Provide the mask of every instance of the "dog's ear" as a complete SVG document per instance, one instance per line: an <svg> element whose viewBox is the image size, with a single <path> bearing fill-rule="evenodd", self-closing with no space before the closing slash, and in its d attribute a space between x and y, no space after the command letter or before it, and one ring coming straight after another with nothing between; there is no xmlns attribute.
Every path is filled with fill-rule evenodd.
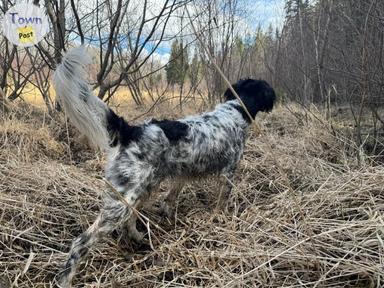
<svg viewBox="0 0 384 288"><path fill-rule="evenodd" d="M273 108L274 103L276 99L275 93L273 89L266 81L262 80L249 79L239 80L236 84L231 85L237 93L247 108L251 116L254 118L259 111L270 112ZM226 101L237 99L230 89L227 89L224 95Z"/></svg>
<svg viewBox="0 0 384 288"><path fill-rule="evenodd" d="M247 103L257 105L258 111L269 112L272 110L276 97L274 90L267 82L263 80L247 79L243 79L232 85L233 88L242 100ZM229 87L225 92L224 95L226 101L235 100L236 98Z"/></svg>
<svg viewBox="0 0 384 288"><path fill-rule="evenodd" d="M250 79L243 79L236 82L238 83L232 84L232 87L238 95L242 94L242 90L251 82L256 80ZM225 91L224 95L225 101L228 101L237 99L230 88L229 88Z"/></svg>

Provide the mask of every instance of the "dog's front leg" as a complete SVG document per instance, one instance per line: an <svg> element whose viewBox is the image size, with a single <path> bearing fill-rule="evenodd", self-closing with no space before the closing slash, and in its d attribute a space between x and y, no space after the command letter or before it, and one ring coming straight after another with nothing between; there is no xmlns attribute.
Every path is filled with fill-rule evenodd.
<svg viewBox="0 0 384 288"><path fill-rule="evenodd" d="M231 170L231 171L223 173L220 176L220 187L218 203L217 204L216 209L221 209L225 210L228 208L230 195L232 191L233 188L234 170Z"/></svg>
<svg viewBox="0 0 384 288"><path fill-rule="evenodd" d="M173 183L171 188L168 194L165 198L160 204L160 210L161 214L162 214L169 218L173 217L175 212L175 203L177 199L185 184L183 181L180 180Z"/></svg>

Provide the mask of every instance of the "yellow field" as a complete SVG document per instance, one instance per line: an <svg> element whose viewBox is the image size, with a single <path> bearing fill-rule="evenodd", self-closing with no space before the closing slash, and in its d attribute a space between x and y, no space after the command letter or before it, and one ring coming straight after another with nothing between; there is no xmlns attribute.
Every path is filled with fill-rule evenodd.
<svg viewBox="0 0 384 288"><path fill-rule="evenodd" d="M44 108L45 106L45 104L40 92L37 88L31 85L27 85L23 92L22 99L26 101L26 102L35 106L41 107ZM55 95L54 89L50 88L51 95Z"/></svg>
<svg viewBox="0 0 384 288"><path fill-rule="evenodd" d="M35 86L28 84L25 88L21 97L24 101L36 107L45 109L45 104L42 96L39 90ZM113 97L112 101L112 105L119 105L123 103L126 104L133 102L130 90L125 87L120 87ZM52 85L50 88L50 94L53 101L56 96L53 86ZM142 96L145 100L149 100L149 95L146 91L142 91ZM97 89L96 91L95 93L97 93Z"/></svg>

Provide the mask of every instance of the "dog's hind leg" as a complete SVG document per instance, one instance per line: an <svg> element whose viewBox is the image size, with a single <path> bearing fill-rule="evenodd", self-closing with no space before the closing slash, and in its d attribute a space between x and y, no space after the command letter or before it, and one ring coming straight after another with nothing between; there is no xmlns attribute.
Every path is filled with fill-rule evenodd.
<svg viewBox="0 0 384 288"><path fill-rule="evenodd" d="M135 189L131 189L124 194L125 203L122 201L111 192L104 198L104 205L94 223L83 233L73 241L65 267L59 276L59 287L66 288L71 286L72 279L76 272L78 266L88 253L91 246L117 228L126 223L133 214L133 210L128 207L135 207L148 192L146 189L140 188L136 188L142 186L138 185Z"/></svg>
<svg viewBox="0 0 384 288"><path fill-rule="evenodd" d="M122 203L118 201L105 206L101 209L100 213L94 223L84 232L73 241L71 247L67 261L64 269L59 276L59 286L63 288L71 287L72 279L76 272L78 266L88 253L91 246L95 244L98 240L111 232L119 226L124 221L126 221L132 212Z"/></svg>

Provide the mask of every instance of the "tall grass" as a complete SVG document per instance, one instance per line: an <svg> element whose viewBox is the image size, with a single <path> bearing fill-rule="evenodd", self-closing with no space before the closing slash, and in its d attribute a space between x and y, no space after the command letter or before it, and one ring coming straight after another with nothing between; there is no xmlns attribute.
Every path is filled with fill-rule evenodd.
<svg viewBox="0 0 384 288"><path fill-rule="evenodd" d="M194 182L187 187L177 201L177 212L174 219L164 219L156 211L154 202L160 201L161 193L155 193L152 201L144 209L144 214L159 225L161 230L146 222L138 228L148 233L154 247L127 242L119 231L93 249L75 280L77 287L205 287L382 287L384 283L384 168L365 155L356 156L356 148L344 128L332 127L319 113L305 114L297 107L289 106L289 110L280 106L272 114L257 116L264 133L257 137L251 131L245 154L237 173L230 201L232 209L226 213L215 209L219 192L217 182L213 179ZM99 197L105 188L102 176L103 158L79 142L77 133L61 119L50 120L35 116L25 120L5 119L0 122L0 281L7 287L54 287L54 278L64 260L72 239L88 227L96 217L100 203ZM155 115L166 115L169 107L154 109ZM133 111L126 111L129 120L135 116ZM159 192L168 190L165 182Z"/></svg>

